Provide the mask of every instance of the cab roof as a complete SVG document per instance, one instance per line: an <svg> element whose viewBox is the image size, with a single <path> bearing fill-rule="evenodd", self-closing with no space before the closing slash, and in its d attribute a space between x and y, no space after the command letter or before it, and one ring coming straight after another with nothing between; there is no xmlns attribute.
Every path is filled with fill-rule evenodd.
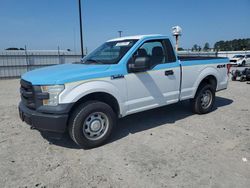
<svg viewBox="0 0 250 188"><path fill-rule="evenodd" d="M136 39L134 40L138 40L148 38L155 38L159 37L161 38L165 37L168 38L167 36L159 34L151 34L147 35L140 35L128 36L117 38L112 39L107 41L107 42L116 41L131 40Z"/></svg>

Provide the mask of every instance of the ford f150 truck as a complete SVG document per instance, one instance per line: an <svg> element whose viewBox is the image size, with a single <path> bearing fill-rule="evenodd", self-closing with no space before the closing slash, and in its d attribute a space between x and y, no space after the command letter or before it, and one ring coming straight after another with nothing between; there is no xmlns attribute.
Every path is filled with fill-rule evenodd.
<svg viewBox="0 0 250 188"><path fill-rule="evenodd" d="M19 110L20 118L34 128L43 131L49 131L62 133L68 130L70 135L74 142L84 148L90 148L99 146L106 142L110 135L117 119L128 115L185 100L190 99L192 108L195 113L201 114L208 113L213 107L215 99L215 92L227 88L229 68L227 58L199 57L182 57L178 58L174 51L170 40L167 36L159 35L145 35L139 36L124 37L110 40L106 42L98 48L78 62L53 66L34 70L26 73L21 78L20 83L21 101L19 105Z"/></svg>

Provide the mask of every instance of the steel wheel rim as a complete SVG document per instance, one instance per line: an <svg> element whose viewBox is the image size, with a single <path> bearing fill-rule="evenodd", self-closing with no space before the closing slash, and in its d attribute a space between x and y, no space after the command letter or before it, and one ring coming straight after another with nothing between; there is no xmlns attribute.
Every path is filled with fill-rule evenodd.
<svg viewBox="0 0 250 188"><path fill-rule="evenodd" d="M93 112L95 113L91 113L85 120L83 126L83 133L87 139L92 140L97 140L102 138L107 132L109 125L109 121L107 115L101 112Z"/></svg>
<svg viewBox="0 0 250 188"><path fill-rule="evenodd" d="M202 93L201 100L201 105L203 109L205 109L209 108L210 104L211 106L212 100L212 92L210 90L206 90Z"/></svg>

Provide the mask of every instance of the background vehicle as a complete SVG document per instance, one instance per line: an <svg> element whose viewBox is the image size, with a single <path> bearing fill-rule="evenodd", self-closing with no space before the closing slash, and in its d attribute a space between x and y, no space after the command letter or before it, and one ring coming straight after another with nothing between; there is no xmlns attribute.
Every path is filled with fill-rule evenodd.
<svg viewBox="0 0 250 188"><path fill-rule="evenodd" d="M144 35L140 36L135 36L119 38L108 41L84 58L82 62L53 66L32 71L23 75L21 81L21 95L22 99L19 105L20 117L24 121L37 129L45 131L64 132L68 130L71 137L77 144L85 148L90 148L98 146L106 142L110 135L117 119L131 114L189 99L191 100L192 110L196 113L201 114L208 113L213 107L215 96L215 92L227 88L229 68L227 58L201 57L186 56L177 58L170 41L168 37L161 35Z"/></svg>
<svg viewBox="0 0 250 188"><path fill-rule="evenodd" d="M246 55L238 55L232 56L234 57L230 59L230 63L231 65L244 66L248 64L250 64L250 54Z"/></svg>

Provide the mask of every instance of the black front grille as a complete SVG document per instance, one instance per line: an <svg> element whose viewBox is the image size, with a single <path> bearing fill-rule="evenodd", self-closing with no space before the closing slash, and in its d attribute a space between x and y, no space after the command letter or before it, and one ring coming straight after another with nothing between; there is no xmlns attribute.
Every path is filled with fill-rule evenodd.
<svg viewBox="0 0 250 188"><path fill-rule="evenodd" d="M22 101L28 108L35 109L36 105L35 104L35 92L33 87L31 83L24 80L22 80L20 81L21 87L20 86L21 99Z"/></svg>
<svg viewBox="0 0 250 188"><path fill-rule="evenodd" d="M230 62L237 62L237 60L230 60Z"/></svg>

